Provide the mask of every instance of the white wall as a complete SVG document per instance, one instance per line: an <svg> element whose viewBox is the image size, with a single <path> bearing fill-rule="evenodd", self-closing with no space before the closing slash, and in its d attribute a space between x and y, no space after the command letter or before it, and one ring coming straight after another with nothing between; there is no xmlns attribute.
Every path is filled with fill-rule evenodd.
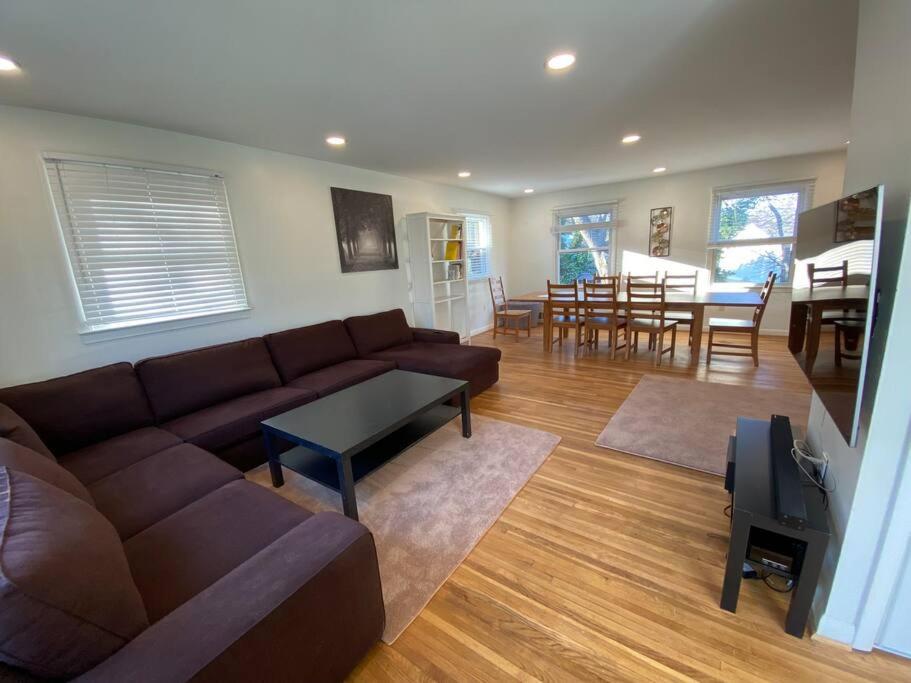
<svg viewBox="0 0 911 683"><path fill-rule="evenodd" d="M542 194L514 200L510 232L509 291L513 293L543 289L547 278L556 278L555 241L550 232L553 208L620 199L619 226L616 231L617 249L623 260L616 263L624 272L628 270L672 270L676 264L704 269L708 266L707 241L713 188L730 185L816 178L814 205L832 201L841 195L845 157L844 151L773 159L605 185ZM670 258L647 259L649 214L651 208L674 206ZM767 332L788 330L789 294L781 287L773 296L764 318L763 329ZM735 309L726 309L723 314L730 317L745 316L749 313ZM708 270L700 274L701 283L708 284ZM643 260L655 264L638 266Z"/></svg>
<svg viewBox="0 0 911 683"><path fill-rule="evenodd" d="M468 209L491 214L494 236L493 265L501 273L506 267L509 202L502 197L161 130L21 108L0 107L0 311L0 386L55 376L118 360L128 360L246 337L313 322L402 306L411 317L406 276L403 215L414 212ZM49 196L40 154L48 151L91 155L205 168L224 173L252 313L248 318L87 345L78 337L78 314L63 246ZM329 189L331 185L392 195L396 219L400 269L341 275ZM489 323L487 283L472 284L473 329Z"/></svg>
<svg viewBox="0 0 911 683"><path fill-rule="evenodd" d="M911 180L911 82L907 71L911 60L911 4L905 0L862 0L860 7L851 128L844 187L845 195L881 183L885 186L883 240L880 252L880 328L888 322L888 336L874 335L870 356L871 382L865 385L865 413L872 398L872 416L858 448L848 448L817 400L812 405L809 438L815 449L828 451L839 486L831 498L834 543L818 600L818 633L868 650L875 644L911 655L911 603L907 586L911 584L906 560L911 527L908 498L911 494L911 393L908 389L911 367L906 345L911 334L911 240L908 236L908 212Z"/></svg>

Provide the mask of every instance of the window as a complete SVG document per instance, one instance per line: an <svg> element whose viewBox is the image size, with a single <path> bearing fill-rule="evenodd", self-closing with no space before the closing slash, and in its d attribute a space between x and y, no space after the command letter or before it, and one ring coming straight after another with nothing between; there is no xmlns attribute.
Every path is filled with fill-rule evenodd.
<svg viewBox="0 0 911 683"><path fill-rule="evenodd" d="M790 283L792 278L793 255L798 214L812 206L813 181L802 181L791 183L746 187L718 189L713 194L712 220L708 246L712 253L712 282L722 283L759 284L764 282L769 271L776 271L778 283Z"/></svg>
<svg viewBox="0 0 911 683"><path fill-rule="evenodd" d="M610 274L612 253L611 248L612 235L616 212L616 203L583 207L573 207L555 210L553 231L557 241L557 278L560 283L568 284L581 278L587 279Z"/></svg>
<svg viewBox="0 0 911 683"><path fill-rule="evenodd" d="M124 164L46 157L45 164L80 301L85 333L179 320L243 310L248 307L223 179L214 173L129 166Z"/></svg>
<svg viewBox="0 0 911 683"><path fill-rule="evenodd" d="M492 239L490 216L481 214L465 214L467 259L468 263L468 279L482 279L490 276L490 255Z"/></svg>

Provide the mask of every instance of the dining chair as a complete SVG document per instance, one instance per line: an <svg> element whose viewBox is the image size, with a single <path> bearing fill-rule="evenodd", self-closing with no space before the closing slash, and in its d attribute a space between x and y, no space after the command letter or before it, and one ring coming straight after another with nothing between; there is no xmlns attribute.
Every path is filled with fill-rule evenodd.
<svg viewBox="0 0 911 683"><path fill-rule="evenodd" d="M655 274L643 274L635 275L631 272L628 272L626 276L626 281L627 285L629 282L644 284L653 284L657 285L659 282L659 271L655 271Z"/></svg>
<svg viewBox="0 0 911 683"><path fill-rule="evenodd" d="M579 312L579 295L578 284L575 280L569 284L556 284L547 279L547 290L550 312L550 321L551 329L557 328L558 332L558 342L562 346L563 336L567 336L570 329L575 330L576 356L583 341L584 316Z"/></svg>
<svg viewBox="0 0 911 683"><path fill-rule="evenodd" d="M640 331L649 334L649 348L656 348L655 366L660 366L663 354L669 353L671 358L675 356L677 322L666 318L666 294L664 284L641 283L628 280L626 287L627 292L626 311L626 358L629 359L632 345L638 350L638 336ZM672 333L671 344L668 349L664 349L664 336L669 329Z"/></svg>
<svg viewBox="0 0 911 683"><path fill-rule="evenodd" d="M761 291L760 296L762 303L754 309L753 315L750 320L746 320L723 318L709 318L709 334L707 354L707 364L711 363L712 355L743 356L751 356L755 367L759 366L758 349L758 339L761 321L776 279L776 274L771 270ZM750 334L750 344L738 344L726 342L715 342L714 338L715 332L721 332L739 334ZM734 351L715 351L715 347L725 349L734 349Z"/></svg>
<svg viewBox="0 0 911 683"><path fill-rule="evenodd" d="M591 350L598 348L600 330L607 330L610 349L610 360L616 359L616 351L624 347L619 345L619 331L626 328L626 319L622 312L619 300L619 277L614 276L602 277L603 282L595 283L587 283L584 287L584 301L582 305L584 313L584 323L586 335L586 346Z"/></svg>
<svg viewBox="0 0 911 683"><path fill-rule="evenodd" d="M503 283L502 277L489 277L488 282L491 296L493 313L493 338L496 339L500 323L504 324L501 334L507 337L510 333L510 320L515 321L512 334L518 343L521 321L525 321L526 336L530 337L531 325L531 310L510 310Z"/></svg>
<svg viewBox="0 0 911 683"><path fill-rule="evenodd" d="M823 267L818 267L812 262L807 264L809 286L811 293L818 287L848 287L848 260L843 260L839 266ZM865 311L844 309L845 310L826 310L822 312L821 325L834 325L836 321L847 320L864 322L865 318Z"/></svg>
<svg viewBox="0 0 911 683"><path fill-rule="evenodd" d="M666 292L671 293L679 293L691 295L695 297L698 290L698 269L690 274L671 274L665 271L664 278ZM669 311L665 317L670 320L675 320L682 325L687 325L689 329L688 344L692 345L692 333L693 313L690 311Z"/></svg>

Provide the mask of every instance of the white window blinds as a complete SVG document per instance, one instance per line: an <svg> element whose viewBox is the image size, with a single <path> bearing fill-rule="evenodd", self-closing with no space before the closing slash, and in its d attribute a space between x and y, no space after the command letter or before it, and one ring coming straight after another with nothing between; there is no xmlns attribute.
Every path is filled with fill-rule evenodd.
<svg viewBox="0 0 911 683"><path fill-rule="evenodd" d="M491 226L490 217L482 214L466 214L465 218L466 230L465 230L469 279L478 279L490 277Z"/></svg>
<svg viewBox="0 0 911 683"><path fill-rule="evenodd" d="M86 332L90 332L211 315L247 309L247 301L223 179L215 173L166 170L121 164L48 157L44 158L53 199L67 248L82 308Z"/></svg>

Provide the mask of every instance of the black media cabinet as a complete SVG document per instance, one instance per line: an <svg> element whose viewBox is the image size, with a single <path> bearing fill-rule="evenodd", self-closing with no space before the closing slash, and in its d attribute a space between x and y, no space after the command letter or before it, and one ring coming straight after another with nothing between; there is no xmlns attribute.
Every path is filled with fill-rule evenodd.
<svg viewBox="0 0 911 683"><path fill-rule="evenodd" d="M731 527L729 547L720 607L735 613L745 563L766 574L775 574L795 581L785 625L786 632L799 638L803 635L830 536L823 494L807 476L801 473L800 477L806 520L797 527L779 522L773 473L773 456L769 421L738 418L736 436L731 439L728 461L733 461L733 476L726 477L726 488L732 492ZM761 555L767 562L756 561Z"/></svg>

